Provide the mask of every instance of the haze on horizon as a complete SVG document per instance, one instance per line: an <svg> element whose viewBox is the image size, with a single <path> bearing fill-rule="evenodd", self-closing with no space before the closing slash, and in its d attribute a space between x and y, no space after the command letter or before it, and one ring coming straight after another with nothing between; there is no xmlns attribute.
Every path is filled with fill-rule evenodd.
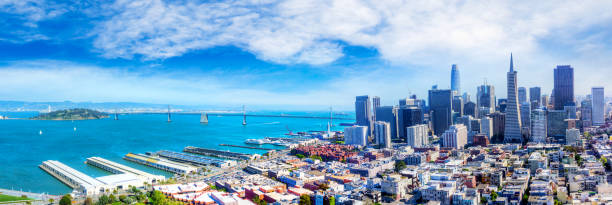
<svg viewBox="0 0 612 205"><path fill-rule="evenodd" d="M612 88L612 81L608 80L612 73L612 13L608 11L612 2L598 1L575 2L559 1L433 1L300 0L204 1L187 0L175 1L151 0L79 1L8 0L0 3L0 100L45 101L141 102L146 103L192 105L250 105L266 108L296 108L325 110L330 106L343 110L352 110L356 95L375 95L381 97L383 105L396 104L398 99L413 94L424 99L432 85L449 88L451 64L457 64L461 72L462 91L475 95L476 87L486 81L495 86L497 98L505 98L506 80L510 53L513 53L520 87L542 86L544 95L551 93L554 66L569 64L575 68L575 91L577 95L587 95L593 85ZM609 97L612 89L605 89Z"/></svg>

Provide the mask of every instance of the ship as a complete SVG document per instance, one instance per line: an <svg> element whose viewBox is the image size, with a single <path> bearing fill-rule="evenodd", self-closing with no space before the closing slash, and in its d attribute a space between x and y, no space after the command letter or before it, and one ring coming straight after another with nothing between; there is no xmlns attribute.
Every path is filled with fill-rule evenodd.
<svg viewBox="0 0 612 205"><path fill-rule="evenodd" d="M208 123L208 114L206 113L202 113L200 121L200 123L206 123L204 124Z"/></svg>
<svg viewBox="0 0 612 205"><path fill-rule="evenodd" d="M243 143L248 144L254 144L259 145L266 144L270 143L270 140L266 139L248 139Z"/></svg>

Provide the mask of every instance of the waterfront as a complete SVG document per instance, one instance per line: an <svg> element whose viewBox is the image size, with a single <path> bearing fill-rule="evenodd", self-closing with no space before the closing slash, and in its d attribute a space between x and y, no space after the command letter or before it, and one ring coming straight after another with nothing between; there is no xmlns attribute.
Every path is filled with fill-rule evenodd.
<svg viewBox="0 0 612 205"><path fill-rule="evenodd" d="M130 152L138 153L153 152L161 150L182 151L185 146L194 146L247 153L264 153L264 150L247 149L235 147L219 146L219 144L228 144L243 145L244 140L249 138L278 137L288 132L287 127L293 131L324 130L327 123L327 119L262 117L249 117L247 126L241 126L242 116L209 116L209 124L199 124L200 115L172 115L172 123L166 123L167 116L163 114L132 114L128 115L120 115L118 122L110 118L99 120L75 121L4 120L0 120L0 153L3 157L0 164L3 170L0 174L0 188L13 189L36 192L47 192L51 194L59 194L71 191L69 187L63 184L37 167L42 162L46 160L57 160L77 170L94 177L108 175L109 173L84 163L88 157L97 156L155 174L162 174L168 177L172 174L123 160L123 156ZM285 114L319 116L329 116L326 112L294 112ZM26 117L36 115L36 113L12 113L0 112L0 115L6 115L10 117ZM351 121L334 120L334 124ZM272 145L263 145L260 147L279 148ZM268 114L279 114L271 112Z"/></svg>

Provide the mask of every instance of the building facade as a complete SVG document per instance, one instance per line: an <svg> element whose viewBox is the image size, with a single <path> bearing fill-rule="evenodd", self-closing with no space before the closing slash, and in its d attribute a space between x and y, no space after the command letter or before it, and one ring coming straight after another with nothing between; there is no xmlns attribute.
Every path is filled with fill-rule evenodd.
<svg viewBox="0 0 612 205"><path fill-rule="evenodd" d="M346 127L344 130L344 136L345 144L352 145L362 146L362 147L367 145L368 127L364 126L355 125L350 127Z"/></svg>
<svg viewBox="0 0 612 205"><path fill-rule="evenodd" d="M466 126L462 124L456 124L458 125L453 125L442 135L442 139L443 141L442 146L445 147L459 149L463 149L467 143L467 137L468 131Z"/></svg>
<svg viewBox="0 0 612 205"><path fill-rule="evenodd" d="M605 124L605 107L604 88L602 87L593 87L591 97L592 95L592 119L593 125L598 126Z"/></svg>
<svg viewBox="0 0 612 205"><path fill-rule="evenodd" d="M406 139L407 145L414 147L422 147L429 144L428 139L428 126L425 124L421 124L419 125L414 125L406 128Z"/></svg>
<svg viewBox="0 0 612 205"><path fill-rule="evenodd" d="M575 106L574 97L574 69L569 65L558 65L554 70L554 90L553 88L554 96L554 110L563 110L565 106Z"/></svg>
<svg viewBox="0 0 612 205"><path fill-rule="evenodd" d="M451 90L443 90L434 88L431 90L429 90L429 94L430 116L434 133L434 134L439 135L445 132L452 123L452 117L451 113L452 107L452 95Z"/></svg>
<svg viewBox="0 0 612 205"><path fill-rule="evenodd" d="M370 97L366 95L364 96L356 96L355 107L356 121L356 125L362 126L366 126L368 129L368 135L371 135L371 131L373 126L372 116L370 98Z"/></svg>
<svg viewBox="0 0 612 205"><path fill-rule="evenodd" d="M390 148L392 147L391 138L391 127L389 123L388 122L380 121L376 121L374 125L374 134L376 143L380 145L382 149L383 148Z"/></svg>

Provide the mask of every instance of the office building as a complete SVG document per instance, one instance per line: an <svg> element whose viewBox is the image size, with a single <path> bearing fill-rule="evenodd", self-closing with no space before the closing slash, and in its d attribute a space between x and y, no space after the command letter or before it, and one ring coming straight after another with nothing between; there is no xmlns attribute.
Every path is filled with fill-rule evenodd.
<svg viewBox="0 0 612 205"><path fill-rule="evenodd" d="M507 103L507 99L498 99L497 108L496 106L497 111L504 113L506 113Z"/></svg>
<svg viewBox="0 0 612 205"><path fill-rule="evenodd" d="M549 99L548 95L542 95L541 99L541 103L540 101L542 107L546 107L547 108L549 104Z"/></svg>
<svg viewBox="0 0 612 205"><path fill-rule="evenodd" d="M463 115L464 106L462 97L460 96L454 96L453 99L452 104L453 108L453 112L458 114L456 115L459 116L459 117Z"/></svg>
<svg viewBox="0 0 612 205"><path fill-rule="evenodd" d="M591 97L592 95L592 121L593 125L598 126L605 124L605 107L604 88L602 87L593 87Z"/></svg>
<svg viewBox="0 0 612 205"><path fill-rule="evenodd" d="M590 127L593 126L592 117L593 116L592 111L592 99L591 95L588 95L586 99L585 99L581 102L580 111L581 114L580 119L582 122L582 126L586 128L586 127Z"/></svg>
<svg viewBox="0 0 612 205"><path fill-rule="evenodd" d="M392 147L391 140L391 127L389 123L388 122L380 121L376 121L374 125L374 134L376 143L382 148L390 148Z"/></svg>
<svg viewBox="0 0 612 205"><path fill-rule="evenodd" d="M461 94L460 83L460 73L458 68L456 64L454 64L452 65L451 76L451 91L453 92L453 96L459 95Z"/></svg>
<svg viewBox="0 0 612 205"><path fill-rule="evenodd" d="M479 111L482 108L486 108L490 109L488 113L493 113L495 110L496 105L495 104L495 92L494 87L493 85L483 84L485 85L478 86L477 89L476 103Z"/></svg>
<svg viewBox="0 0 612 205"><path fill-rule="evenodd" d="M531 123L530 125L531 109L531 103L530 103L526 101L520 105L521 119L522 131L523 135L527 136L530 135L530 129Z"/></svg>
<svg viewBox="0 0 612 205"><path fill-rule="evenodd" d="M565 140L566 128L567 130L566 112L563 110L548 110L547 113L547 129L548 135L558 142L564 142Z"/></svg>
<svg viewBox="0 0 612 205"><path fill-rule="evenodd" d="M372 109L373 113L372 118L373 121L378 121L377 116L376 109L381 106L380 103L380 97L376 96L375 95L372 99L372 107L373 105Z"/></svg>
<svg viewBox="0 0 612 205"><path fill-rule="evenodd" d="M565 106L575 106L574 97L574 72L573 68L569 65L558 65L554 70L554 87L553 91L554 97L554 110L563 110Z"/></svg>
<svg viewBox="0 0 612 205"><path fill-rule="evenodd" d="M503 138L505 131L505 113L497 112L496 112L489 115L493 120L493 136L491 137L492 139L491 141L495 141L493 139L500 139L500 141L504 139Z"/></svg>
<svg viewBox="0 0 612 205"><path fill-rule="evenodd" d="M406 139L407 145L414 147L422 147L429 144L428 135L428 126L425 124L421 124L412 126L406 128Z"/></svg>
<svg viewBox="0 0 612 205"><path fill-rule="evenodd" d="M355 125L350 127L346 127L344 130L344 138L345 144L351 145L362 146L362 147L367 145L368 127L364 126Z"/></svg>
<svg viewBox="0 0 612 205"><path fill-rule="evenodd" d="M540 143L544 143L546 142L547 132L547 117L546 110L540 109L534 109L531 113L531 142Z"/></svg>
<svg viewBox="0 0 612 205"><path fill-rule="evenodd" d="M522 136L521 119L521 114L517 94L518 90L517 85L517 72L514 70L512 54L511 53L510 65L510 69L507 75L507 90L508 95L506 112L505 127L504 138L504 142L522 142L523 140Z"/></svg>
<svg viewBox="0 0 612 205"><path fill-rule="evenodd" d="M438 89L434 87L432 90L429 90L429 100L430 116L434 133L434 134L439 135L445 132L452 123L452 117L451 113L452 105L452 95L451 90L444 90Z"/></svg>
<svg viewBox="0 0 612 205"><path fill-rule="evenodd" d="M376 109L377 117L377 121L383 121L389 123L391 131L391 137L392 139L396 139L399 137L398 132L398 124L399 108L396 106L382 106L377 108Z"/></svg>
<svg viewBox="0 0 612 205"><path fill-rule="evenodd" d="M356 96L355 107L356 121L356 125L364 126L368 127L368 136L371 136L372 129L373 125L371 107L370 100L369 96L365 95L365 96Z"/></svg>
<svg viewBox="0 0 612 205"><path fill-rule="evenodd" d="M569 145L576 145L577 143L580 139L580 130L579 130L575 128L571 128L566 130L566 144Z"/></svg>
<svg viewBox="0 0 612 205"><path fill-rule="evenodd" d="M465 92L464 92L462 96L463 101L464 103L467 102L471 101L471 95L469 93Z"/></svg>
<svg viewBox="0 0 612 205"><path fill-rule="evenodd" d="M493 127L493 119L489 117L485 116L480 119L481 121L481 129L480 133L486 135L489 141L493 135L494 128Z"/></svg>
<svg viewBox="0 0 612 205"><path fill-rule="evenodd" d="M463 109L464 115L469 115L473 117L478 117L478 110L476 106L476 103L469 101L464 104L464 108Z"/></svg>
<svg viewBox="0 0 612 205"><path fill-rule="evenodd" d="M521 104L528 101L527 98L527 89L524 87L519 87L518 90L518 94L519 104Z"/></svg>
<svg viewBox="0 0 612 205"><path fill-rule="evenodd" d="M422 109L412 106L404 106L399 109L398 124L398 130L399 138L402 139L406 137L406 133L405 135L406 128L415 125L419 124L423 124L423 116Z"/></svg>
<svg viewBox="0 0 612 205"><path fill-rule="evenodd" d="M449 129L445 131L442 135L442 146L445 147L459 149L463 149L464 147L467 143L467 137L468 131L466 126L462 124L456 124L458 125L453 125L449 127Z"/></svg>
<svg viewBox="0 0 612 205"><path fill-rule="evenodd" d="M540 107L541 105L542 107L541 100L541 88L539 87L531 87L529 90L529 99L532 105L532 109L535 109Z"/></svg>

